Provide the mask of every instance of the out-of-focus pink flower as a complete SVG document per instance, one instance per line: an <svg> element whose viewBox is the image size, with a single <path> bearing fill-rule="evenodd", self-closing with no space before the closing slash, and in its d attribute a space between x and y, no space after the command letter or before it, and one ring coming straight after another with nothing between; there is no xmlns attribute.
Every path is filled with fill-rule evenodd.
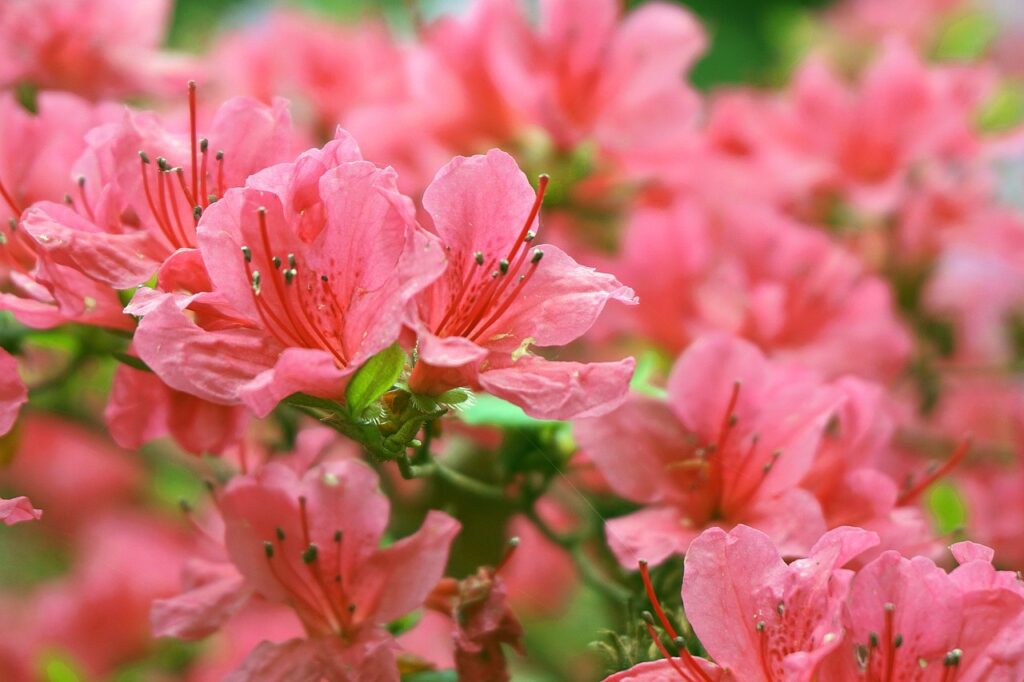
<svg viewBox="0 0 1024 682"><path fill-rule="evenodd" d="M972 224L947 245L938 257L924 293L924 305L929 312L953 321L955 332L955 360L968 368L972 366L996 366L1013 361L1012 341L1008 326L1011 316L1024 310L1024 218L1006 209L992 209L971 214Z"/></svg>
<svg viewBox="0 0 1024 682"><path fill-rule="evenodd" d="M501 576L507 589L509 602L515 612L531 618L556 618L563 614L575 591L576 583L576 569L571 557L567 551L547 538L525 517L517 516L509 524L509 535L518 538L518 548L503 566ZM575 525L572 516L560 505L547 497L536 502L536 511L549 526L559 532L565 532Z"/></svg>
<svg viewBox="0 0 1024 682"><path fill-rule="evenodd" d="M300 475L284 463L272 462L252 474L235 478L217 498L225 522L224 541L231 563L193 563L183 595L155 603L153 615L154 630L159 634L195 639L218 629L254 593L271 601L288 604L301 620L308 637L278 643L264 642L257 646L229 679L242 680L397 679L394 643L382 626L420 606L442 574L458 523L443 513L431 511L418 532L383 549L378 548L387 523L388 501L377 489L377 475L361 462L350 460L319 465Z"/></svg>
<svg viewBox="0 0 1024 682"><path fill-rule="evenodd" d="M72 532L89 525L94 519L112 514L114 509L121 508L137 494L141 483L142 471L138 459L79 424L43 414L28 413L19 425L14 455L0 475L0 480L14 489L27 494L46 510L46 528Z"/></svg>
<svg viewBox="0 0 1024 682"><path fill-rule="evenodd" d="M435 395L460 385L481 389L518 405L537 418L564 418L602 414L615 407L625 396L634 365L632 357L618 362L586 364L548 361L530 352L530 346L548 347L566 345L586 333L609 300L634 303L633 291L610 276L579 265L556 246L535 247L536 221L543 193L535 194L513 158L495 149L482 156L458 157L441 170L423 197L448 261L441 277L417 298L415 323L418 333L418 360L409 381L411 390Z"/></svg>
<svg viewBox="0 0 1024 682"><path fill-rule="evenodd" d="M686 554L682 594L688 620L711 657L737 679L761 682L786 679L795 682L807 682L818 678L818 665L843 642L843 610L853 572L841 566L879 541L875 534L848 526L831 530L819 539L806 557L787 565L767 535L741 524L728 533L718 528L708 529L692 542Z"/></svg>
<svg viewBox="0 0 1024 682"><path fill-rule="evenodd" d="M936 32L944 17L948 17L954 10L967 4L962 0L903 0L896 2L885 0L843 0L830 13L830 21L838 29L852 38L872 44L892 35L898 35L924 50L928 45L928 41L937 37Z"/></svg>
<svg viewBox="0 0 1024 682"><path fill-rule="evenodd" d="M178 567L192 544L177 528L157 519L135 515L121 509L117 513L92 520L77 539L78 560L71 573L32 595L32 633L37 652L61 650L90 677L102 679L124 664L138 660L152 651L152 639L148 623L148 614L152 600L175 594Z"/></svg>
<svg viewBox="0 0 1024 682"><path fill-rule="evenodd" d="M93 98L167 91L168 84L186 70L189 60L160 52L159 48L168 26L173 2L166 0L9 0L0 10L0 85L7 86L26 80L39 87L67 90Z"/></svg>
<svg viewBox="0 0 1024 682"><path fill-rule="evenodd" d="M196 227L200 214L211 206L212 197L222 197L230 188L242 186L248 176L292 156L291 126L286 103L279 100L269 107L248 99L233 99L219 108L209 127L209 137L199 137L194 84L189 84L190 118L184 132L166 128L153 113L127 111L120 122L101 126L88 134L89 146L77 165L81 184L77 201L72 207L45 201L27 211L23 223L45 261L72 269L117 290L141 285L176 251L197 246ZM188 262L198 266L198 258Z"/></svg>
<svg viewBox="0 0 1024 682"><path fill-rule="evenodd" d="M127 310L143 317L134 341L138 354L169 387L224 405L243 403L264 417L282 398L299 391L334 399L342 395L347 378L369 358L398 339L408 299L435 278L443 265L441 249L416 226L410 201L396 191L395 174L362 160L351 138L342 133L325 147L304 152L295 162L273 166L249 178L245 187L232 190L206 210L198 226L199 248L214 290L187 296L141 291Z"/></svg>
<svg viewBox="0 0 1024 682"><path fill-rule="evenodd" d="M928 67L905 43L890 40L853 86L820 59L811 58L798 71L789 90L779 97L740 93L723 96L711 111L707 137L713 151L709 156L712 167L724 165L748 183L764 183L770 190L759 190L759 195L801 219L836 227L840 238L856 248L869 264L880 269L916 265L938 252L948 234L964 229L965 217L991 196L992 177L982 162L982 140L976 128L976 114L993 84L989 72L977 67Z"/></svg>
<svg viewBox="0 0 1024 682"><path fill-rule="evenodd" d="M804 554L826 529L821 507L812 493L798 486L812 465L826 425L842 397L808 373L772 365L752 344L726 336L715 335L699 339L679 359L669 379L667 402L636 395L616 411L601 418L576 422L575 434L579 443L602 471L613 489L627 499L647 505L639 511L607 521L606 532L610 546L623 566L635 566L640 558L657 564L673 554L684 554L691 540L707 526L746 523L767 532L787 556Z"/></svg>
<svg viewBox="0 0 1024 682"><path fill-rule="evenodd" d="M79 192L72 179L72 168L86 147L85 134L93 127L116 119L121 109L113 104L91 104L69 94L45 92L39 94L35 116L24 110L10 93L0 94L0 127L4 132L0 145L0 217L5 222L0 229L0 274L5 285L0 297L0 307L12 312L19 321L34 328L49 328L70 320L111 327L128 327L131 321L121 313L122 305L114 292L69 267L41 260L38 246L20 224L28 208L40 201L58 202Z"/></svg>
<svg viewBox="0 0 1024 682"><path fill-rule="evenodd" d="M749 206L713 209L683 197L668 207L643 207L636 210L624 236L624 251L615 271L635 286L641 303L627 315L618 316L628 331L633 327L671 352L679 352L701 334L721 330L752 340L774 358L801 363L832 377L849 372L872 379L889 379L901 372L910 354L910 338L893 310L892 295L884 281L868 272L856 258L832 242L825 234L796 222L772 208Z"/></svg>
<svg viewBox="0 0 1024 682"><path fill-rule="evenodd" d="M938 555L942 548L935 538L928 515L914 502L910 486L902 489L886 471L895 455L892 442L896 429L896 409L889 404L882 387L845 376L832 385L843 394L843 402L830 422L814 462L801 485L814 493L821 505L828 527L855 526L876 533L881 540L875 549L860 553L855 561L862 564L884 550L895 549L907 555ZM918 481L919 487L928 484Z"/></svg>
<svg viewBox="0 0 1024 682"><path fill-rule="evenodd" d="M31 501L25 496L16 497L8 499L0 498L0 521L9 526L26 521L41 519L43 513L42 510L34 508Z"/></svg>
<svg viewBox="0 0 1024 682"><path fill-rule="evenodd" d="M427 29L426 43L459 79L466 93L467 112L454 134L463 136L461 149L477 147L484 141L506 145L538 130L550 138L557 149L564 151L586 142L594 143L607 161L624 166L642 165L646 157L672 154L691 134L690 124L699 112L698 98L681 76L705 48L705 37L700 27L686 10L663 3L648 3L623 17L615 0L550 0L541 3L537 22L532 22L520 0L484 0L475 4L464 17L445 18Z"/></svg>
<svg viewBox="0 0 1024 682"><path fill-rule="evenodd" d="M116 369L110 395L104 414L112 438L122 447L136 449L145 443L169 435L185 450L194 454L212 453L217 455L239 442L251 417L243 407L220 405L168 387L155 374L126 366L121 366Z"/></svg>

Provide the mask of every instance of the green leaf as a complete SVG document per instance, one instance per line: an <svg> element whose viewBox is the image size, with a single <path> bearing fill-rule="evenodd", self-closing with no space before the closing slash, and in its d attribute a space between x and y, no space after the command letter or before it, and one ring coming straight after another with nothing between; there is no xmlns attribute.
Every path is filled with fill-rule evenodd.
<svg viewBox="0 0 1024 682"><path fill-rule="evenodd" d="M1002 83L981 109L977 117L977 124L982 133L998 133L1010 130L1017 126L1024 118L1024 87L1019 83Z"/></svg>
<svg viewBox="0 0 1024 682"><path fill-rule="evenodd" d="M402 677L403 682L458 682L458 676L455 670L445 670L441 671L425 671L409 674Z"/></svg>
<svg viewBox="0 0 1024 682"><path fill-rule="evenodd" d="M396 343L380 352L368 360L355 374L346 388L346 402L349 412L354 416L360 415L366 407L377 400L392 387L399 377L405 365L406 355L403 349Z"/></svg>
<svg viewBox="0 0 1024 682"><path fill-rule="evenodd" d="M483 425L505 427L515 427L538 428L546 424L557 423L549 421L539 420L528 416L521 408L508 402L490 395L482 394L476 396L476 400L468 407L459 413L459 417L466 423L472 425Z"/></svg>
<svg viewBox="0 0 1024 682"><path fill-rule="evenodd" d="M129 366L141 371L152 372L152 370L142 359L120 352L112 352L113 357L121 363Z"/></svg>
<svg viewBox="0 0 1024 682"><path fill-rule="evenodd" d="M936 484L932 489L928 497L928 505L935 519L938 533L944 535L964 527L966 519L966 510L958 491L950 484L944 481Z"/></svg>
<svg viewBox="0 0 1024 682"><path fill-rule="evenodd" d="M945 61L972 61L981 58L999 33L999 26L990 15L980 12L967 12L952 18L942 29L932 51L934 58Z"/></svg>

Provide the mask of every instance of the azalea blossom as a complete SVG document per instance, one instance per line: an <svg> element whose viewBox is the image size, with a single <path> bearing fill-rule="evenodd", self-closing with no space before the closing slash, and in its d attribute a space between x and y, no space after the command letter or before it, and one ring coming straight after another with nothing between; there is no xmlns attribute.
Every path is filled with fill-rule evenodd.
<svg viewBox="0 0 1024 682"><path fill-rule="evenodd" d="M680 357L669 379L667 401L635 394L618 410L604 417L576 422L574 435L618 494L647 506L638 511L606 522L608 543L623 566L633 566L642 558L656 565L672 554L684 554L691 540L709 525L745 523L766 531L788 556L805 553L826 530L820 503L798 484L811 467L827 423L842 399L838 393L807 373L773 365L751 344L719 334L699 339Z"/></svg>
<svg viewBox="0 0 1024 682"><path fill-rule="evenodd" d="M764 682L779 680L810 681L818 678L820 662L839 647L844 637L843 614L853 572L843 568L848 561L879 541L875 534L852 527L836 528L822 535L806 557L786 565L767 535L741 524L728 533L718 527L707 530L691 543L686 555L682 593L688 619L710 656L737 679Z"/></svg>
<svg viewBox="0 0 1024 682"><path fill-rule="evenodd" d="M47 262L75 270L114 289L127 289L145 283L170 256L179 250L196 248L196 224L203 211L231 188L242 186L249 175L290 157L292 142L290 120L285 102L279 100L269 107L247 99L233 99L220 107L210 124L208 137L199 137L195 83L190 81L188 126L181 132L166 128L153 113L126 111L120 121L95 128L87 137L88 145L77 164L79 196L70 206L47 202L37 204L25 214L24 227ZM177 269L195 267L196 260L181 253ZM201 271L191 277L202 278Z"/></svg>
<svg viewBox="0 0 1024 682"><path fill-rule="evenodd" d="M141 290L127 310L142 317L135 339L135 350L169 387L224 405L244 403L259 416L265 416L282 398L299 391L326 397L341 397L346 379L368 359L397 340L402 326L402 312L409 298L436 277L442 265L440 248L416 226L410 202L397 191L394 172L363 161L350 137L342 133L322 149L307 150L295 162L273 166L249 178L243 188L232 189L203 213L198 229L198 253L209 275L209 290L175 294Z"/></svg>
<svg viewBox="0 0 1024 682"><path fill-rule="evenodd" d="M531 347L565 346L587 332L608 301L635 303L633 291L610 276L579 265L556 246L536 244L538 219L546 178L536 195L512 157L495 149L482 156L457 158L440 170L424 195L424 206L440 239L446 260L444 273L416 298L413 323L418 333L417 361L408 383L414 392L437 394L461 385L483 390L521 406L528 414L542 419L592 416L609 411L623 400L634 365L633 359L603 363L553 362L531 352Z"/></svg>
<svg viewBox="0 0 1024 682"><path fill-rule="evenodd" d="M388 501L377 489L377 477L368 466L352 460L322 464L300 474L283 462L273 462L248 475L236 478L217 496L224 523L223 540L229 563L192 562L186 574L186 591L176 598L156 602L153 614L154 629L159 635L197 638L215 631L254 594L290 606L301 620L307 636L278 643L262 642L228 679L243 680L321 680L398 679L393 641L382 626L421 605L441 576L458 523L441 512L430 512L418 532L381 550L379 544L387 523Z"/></svg>

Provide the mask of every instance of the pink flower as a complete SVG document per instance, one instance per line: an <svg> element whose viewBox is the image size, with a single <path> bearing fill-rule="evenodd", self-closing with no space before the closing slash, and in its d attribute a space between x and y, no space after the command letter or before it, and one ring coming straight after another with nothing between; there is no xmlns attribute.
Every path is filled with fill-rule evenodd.
<svg viewBox="0 0 1024 682"><path fill-rule="evenodd" d="M40 248L20 223L35 202L45 201L58 202L79 192L72 179L73 164L86 148L85 134L93 127L116 119L120 108L111 104L93 105L69 94L42 92L38 97L38 113L33 115L23 109L10 94L0 95L0 130L5 131L0 144L0 217L4 222L0 234L0 275L5 285L0 297L0 307L11 311L20 322L35 328L49 328L70 320L110 327L128 327L130 322L121 312L122 305L114 292L71 268L41 259Z"/></svg>
<svg viewBox="0 0 1024 682"><path fill-rule="evenodd" d="M15 435L15 448L9 463L0 473L3 484L26 494L46 510L46 528L51 531L56 530L70 537L99 517L110 515L136 497L142 484L142 468L138 456L118 448L89 429L73 422L43 413L32 412L25 415Z"/></svg>
<svg viewBox="0 0 1024 682"><path fill-rule="evenodd" d="M169 22L172 3L168 0L10 0L0 10L0 85L8 86L25 79L39 87L69 90L94 98L165 90L169 80L186 68L185 60L157 52Z"/></svg>
<svg viewBox="0 0 1024 682"><path fill-rule="evenodd" d="M640 558L655 564L674 554L684 554L691 540L709 525L750 524L767 532L788 556L803 554L826 529L819 501L799 484L814 461L826 425L842 397L807 373L773 365L750 343L717 334L696 341L678 360L669 379L667 402L635 395L617 411L598 419L577 421L575 428L576 439L601 470L613 489L627 499L646 505L642 510L607 521L606 532L611 549L624 566L635 566Z"/></svg>
<svg viewBox="0 0 1024 682"><path fill-rule="evenodd" d="M233 189L206 210L199 224L199 251L209 274L212 291L186 296L141 290L127 310L142 317L134 343L139 355L169 387L223 405L243 403L263 417L283 398L298 391L335 399L341 395L348 377L372 356L398 339L407 300L436 277L442 265L440 249L416 227L410 202L396 190L394 173L361 160L353 141L343 134L323 148L307 151L293 163L279 164L249 178L244 188Z"/></svg>
<svg viewBox="0 0 1024 682"><path fill-rule="evenodd" d="M627 332L636 329L671 352L679 352L700 335L713 331L725 331L752 340L773 357L805 365L830 376L852 373L869 378L888 379L902 372L910 353L910 337L897 317L888 284L865 270L863 264L820 232L763 205L717 207L680 196L667 207L642 206L636 210L624 236L623 254L616 272L636 285L641 304L629 314Z"/></svg>
<svg viewBox="0 0 1024 682"><path fill-rule="evenodd" d="M233 99L219 108L209 126L208 137L199 137L195 83L189 83L189 122L182 132L166 128L153 113L126 111L121 121L96 128L88 136L89 147L76 166L80 179L77 200L70 206L48 203L38 204L27 212L23 224L47 262L73 269L98 282L119 290L141 285L176 251L197 246L196 225L200 214L211 206L213 197L222 197L230 188L242 186L248 176L275 163L291 158L292 140L287 104L281 99L269 107L247 99Z"/></svg>
<svg viewBox="0 0 1024 682"><path fill-rule="evenodd" d="M242 407L217 404L168 387L155 374L123 365L116 369L110 395L103 414L112 438L122 447L136 449L148 442L168 435L186 451L195 454L219 454L239 442L250 419L248 412Z"/></svg>
<svg viewBox="0 0 1024 682"><path fill-rule="evenodd" d="M253 474L234 478L217 498L225 522L224 541L231 563L193 564L183 595L154 604L153 621L156 634L193 638L208 634L222 625L253 594L291 606L301 621L308 636L279 643L264 642L255 648L232 676L231 680L321 680L398 679L393 640L382 626L420 606L442 575L451 542L460 526L444 513L430 511L420 531L383 549L378 548L389 516L387 498L377 490L377 476L363 463L351 460L319 465L300 476L288 465L274 461Z"/></svg>
<svg viewBox="0 0 1024 682"><path fill-rule="evenodd" d="M613 363L552 362L530 353L530 347L564 346L587 332L609 300L634 303L633 291L610 276L579 265L556 246L534 246L537 217L544 192L535 193L511 156L494 149L483 156L458 157L440 171L424 195L424 205L442 242L447 263L441 278L417 297L415 326L419 337L418 358L408 384L414 392L437 394L460 385L481 389L518 405L537 418L562 418L603 414L623 401L634 365L632 358Z"/></svg>
<svg viewBox="0 0 1024 682"><path fill-rule="evenodd" d="M0 348L0 435L6 434L15 425L21 406L28 401L28 391L19 375L16 359Z"/></svg>
<svg viewBox="0 0 1024 682"><path fill-rule="evenodd" d="M43 513L42 510L34 508L30 500L24 496L21 496L9 499L0 498L0 521L9 526L26 521L40 519Z"/></svg>
<svg viewBox="0 0 1024 682"><path fill-rule="evenodd" d="M698 114L698 99L682 76L705 48L704 34L691 15L680 8L663 3L650 3L622 17L617 1L549 0L540 4L539 20L532 22L520 0L484 0L475 4L466 16L443 20L428 28L427 44L460 80L468 101L467 118L454 133L468 142L487 140L504 145L519 138L530 128L542 130L560 151L591 141L609 161L623 165L643 163L645 157L672 154L690 135L689 124Z"/></svg>
<svg viewBox="0 0 1024 682"><path fill-rule="evenodd" d="M847 645L838 648L822 672L831 679L918 679L937 682L953 678L965 681L1018 679L1024 670L1020 652L1024 642L1024 591L1012 573L998 573L991 567L992 551L972 543L961 543L950 548L961 565L949 574L923 557L905 558L894 552L886 552L860 570L851 582L847 611Z"/></svg>
<svg viewBox="0 0 1024 682"><path fill-rule="evenodd" d="M843 609L853 571L841 569L845 563L879 541L875 534L851 527L833 529L821 537L806 557L786 565L768 536L741 524L728 533L718 528L708 529L692 542L686 554L682 594L687 616L699 640L716 662L740 681L763 682L786 680L808 682L818 678L818 667L822 660L839 647L843 639Z"/></svg>

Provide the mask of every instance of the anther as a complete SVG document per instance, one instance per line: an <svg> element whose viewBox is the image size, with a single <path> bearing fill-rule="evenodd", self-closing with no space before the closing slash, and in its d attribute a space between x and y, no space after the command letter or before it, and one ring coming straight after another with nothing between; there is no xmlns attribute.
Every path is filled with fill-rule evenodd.
<svg viewBox="0 0 1024 682"><path fill-rule="evenodd" d="M251 249L247 246L241 246L241 250L244 259L246 263L250 263L252 260L252 256Z"/></svg>
<svg viewBox="0 0 1024 682"><path fill-rule="evenodd" d="M266 540L263 544L265 554L268 559L273 558L274 554L274 549L272 543Z"/></svg>
<svg viewBox="0 0 1024 682"><path fill-rule="evenodd" d="M286 285L287 283L289 286L297 275L297 269L291 268L283 272Z"/></svg>
<svg viewBox="0 0 1024 682"><path fill-rule="evenodd" d="M167 161L164 157L157 157L156 161L158 168L162 171L167 171L171 170L171 168Z"/></svg>
<svg viewBox="0 0 1024 682"><path fill-rule="evenodd" d="M218 161L222 161L224 157L224 151L222 150L218 150L214 158Z"/></svg>
<svg viewBox="0 0 1024 682"><path fill-rule="evenodd" d="M762 620L758 621L755 625L755 629L759 632L760 632L764 631L766 626L766 622Z"/></svg>
<svg viewBox="0 0 1024 682"><path fill-rule="evenodd" d="M532 242L536 237L536 233L532 230L527 232L526 236L524 237L524 241L528 243Z"/></svg>
<svg viewBox="0 0 1024 682"><path fill-rule="evenodd" d="M201 206L196 205L193 209L193 213L195 220L199 220L203 212L203 210Z"/></svg>
<svg viewBox="0 0 1024 682"><path fill-rule="evenodd" d="M502 275L507 274L510 264L508 260L504 259L499 261L499 268Z"/></svg>
<svg viewBox="0 0 1024 682"><path fill-rule="evenodd" d="M318 550L317 545L311 543L307 548L302 554L302 559L304 563L309 564L317 560L318 554Z"/></svg>
<svg viewBox="0 0 1024 682"><path fill-rule="evenodd" d="M531 263L535 265L539 263L543 257L544 253L540 249L536 249L533 254L531 258Z"/></svg>
<svg viewBox="0 0 1024 682"><path fill-rule="evenodd" d="M780 616L784 615L785 609L785 605L783 602L779 602L776 608L777 612Z"/></svg>
<svg viewBox="0 0 1024 682"><path fill-rule="evenodd" d="M259 271L254 271L252 274L252 288L255 294L259 295L261 290L261 277Z"/></svg>
<svg viewBox="0 0 1024 682"><path fill-rule="evenodd" d="M484 263L484 256L482 252L478 251L474 253L474 259L477 265L482 266Z"/></svg>
<svg viewBox="0 0 1024 682"><path fill-rule="evenodd" d="M148 155L145 151L139 150L138 154L141 160L145 164L149 164L151 163L150 159Z"/></svg>
<svg viewBox="0 0 1024 682"><path fill-rule="evenodd" d="M199 143L199 148L202 153L206 153L208 149L209 144L208 139L204 138L200 138Z"/></svg>
<svg viewBox="0 0 1024 682"><path fill-rule="evenodd" d="M902 634L897 634L893 641L894 648L899 648L902 646L904 639Z"/></svg>
<svg viewBox="0 0 1024 682"><path fill-rule="evenodd" d="M336 530L334 534L334 542L339 543L343 540L342 539L343 535L341 530Z"/></svg>
<svg viewBox="0 0 1024 682"><path fill-rule="evenodd" d="M329 279L327 275L321 275L320 277L321 281L325 283L329 281Z"/></svg>
<svg viewBox="0 0 1024 682"><path fill-rule="evenodd" d="M877 648L879 644L879 638L876 632L870 632L868 637L869 641L870 648Z"/></svg>
<svg viewBox="0 0 1024 682"><path fill-rule="evenodd" d="M80 188L84 188L86 181L86 179L84 175L79 175L76 179L76 183Z"/></svg>
<svg viewBox="0 0 1024 682"><path fill-rule="evenodd" d="M272 262L273 266L275 269L279 269L282 263L281 258L277 256L273 256L272 258Z"/></svg>
<svg viewBox="0 0 1024 682"><path fill-rule="evenodd" d="M290 269L296 269L296 259L294 253L289 253L287 256L288 264Z"/></svg>
<svg viewBox="0 0 1024 682"><path fill-rule="evenodd" d="M959 665L964 652L958 648L954 648L945 654L943 661L944 666L949 667L954 667Z"/></svg>
<svg viewBox="0 0 1024 682"><path fill-rule="evenodd" d="M278 540L283 542L286 536L282 528L277 526L275 529L275 534Z"/></svg>

